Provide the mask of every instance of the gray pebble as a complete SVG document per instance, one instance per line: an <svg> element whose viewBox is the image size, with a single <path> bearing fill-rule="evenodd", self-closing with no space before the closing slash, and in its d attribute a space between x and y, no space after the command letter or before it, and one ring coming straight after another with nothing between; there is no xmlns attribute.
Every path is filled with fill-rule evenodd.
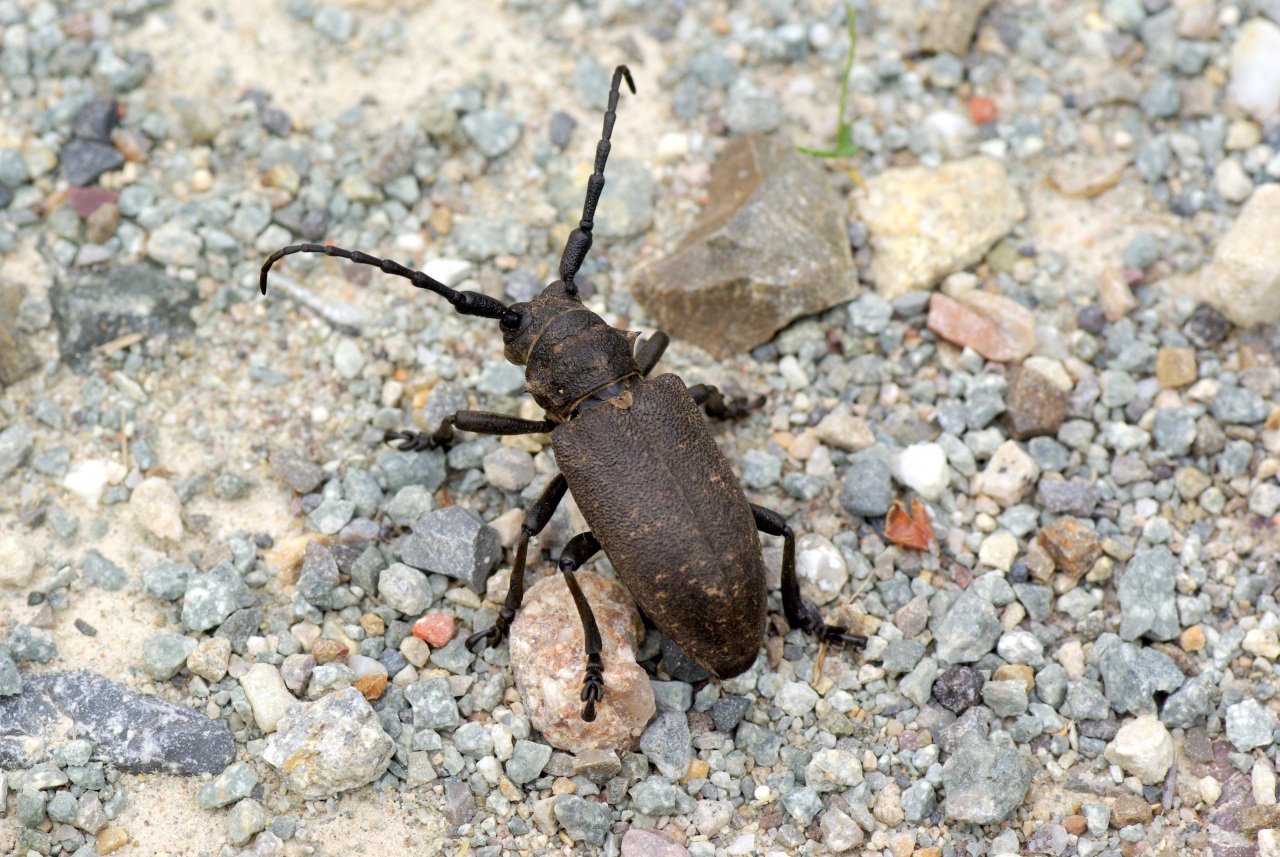
<svg viewBox="0 0 1280 857"><path fill-rule="evenodd" d="M524 785L538 778L550 759L552 748L548 745L522 739L515 742L511 758L505 763L505 772L508 778L518 785Z"/></svg>
<svg viewBox="0 0 1280 857"><path fill-rule="evenodd" d="M438 677L427 681L411 683L405 690L405 697L413 708L413 724L416 729L443 729L450 730L457 727L461 721L457 705L453 697L448 678Z"/></svg>
<svg viewBox="0 0 1280 857"><path fill-rule="evenodd" d="M891 467L891 456L888 448L881 444L877 444L850 456L839 501L841 505L850 515L858 517L874 517L886 514L892 502Z"/></svg>
<svg viewBox="0 0 1280 857"><path fill-rule="evenodd" d="M123 588L129 581L127 573L121 568L93 549L86 551L81 561L81 568L84 580L87 585L109 591L117 591Z"/></svg>
<svg viewBox="0 0 1280 857"><path fill-rule="evenodd" d="M522 133L522 124L504 112L492 109L483 109L462 117L460 124L466 135L481 154L490 159L494 159L506 153L516 145Z"/></svg>
<svg viewBox="0 0 1280 857"><path fill-rule="evenodd" d="M686 715L679 711L659 711L646 727L640 742L640 750L655 764L662 775L673 780L680 780L688 769L692 756L691 738Z"/></svg>
<svg viewBox="0 0 1280 857"><path fill-rule="evenodd" d="M603 845L610 828L611 813L608 805L588 800L575 794L562 794L555 797L554 810L555 817L570 838L576 842L584 841L598 846Z"/></svg>
<svg viewBox="0 0 1280 857"><path fill-rule="evenodd" d="M403 614L410 616L417 616L426 610L435 599L427 576L420 571L403 563L394 563L381 571L378 580L378 593L384 603Z"/></svg>
<svg viewBox="0 0 1280 857"><path fill-rule="evenodd" d="M224 561L205 573L191 575L188 580L182 608L182 621L185 628L192 631L206 631L218 626L238 609L254 606L258 602L230 561Z"/></svg>
<svg viewBox="0 0 1280 857"><path fill-rule="evenodd" d="M1171 640L1182 631L1177 613L1176 596L1174 589L1177 561L1166 547L1158 547L1136 555L1129 561L1117 587L1121 610L1120 638L1131 641L1144 635L1154 640Z"/></svg>
<svg viewBox="0 0 1280 857"><path fill-rule="evenodd" d="M197 641L183 635L167 631L161 631L150 636L143 642L142 653L144 670L156 681L165 681L177 674L185 664L187 657L196 646Z"/></svg>

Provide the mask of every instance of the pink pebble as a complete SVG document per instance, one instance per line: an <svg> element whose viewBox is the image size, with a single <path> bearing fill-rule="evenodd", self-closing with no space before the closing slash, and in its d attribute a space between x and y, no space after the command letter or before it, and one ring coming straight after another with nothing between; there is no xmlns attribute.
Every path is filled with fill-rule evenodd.
<svg viewBox="0 0 1280 857"><path fill-rule="evenodd" d="M449 615L437 613L425 615L416 620L412 627L412 634L421 639L434 648L444 647L452 638L455 631L455 619Z"/></svg>

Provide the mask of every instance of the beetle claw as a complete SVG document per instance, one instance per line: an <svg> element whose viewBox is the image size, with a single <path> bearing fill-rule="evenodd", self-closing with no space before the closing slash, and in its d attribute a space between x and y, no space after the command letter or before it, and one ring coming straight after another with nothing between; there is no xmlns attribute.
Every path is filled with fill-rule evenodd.
<svg viewBox="0 0 1280 857"><path fill-rule="evenodd" d="M843 627L823 625L818 635L822 641L844 645L850 645L860 648L865 648L868 640L865 636L847 633L848 629Z"/></svg>
<svg viewBox="0 0 1280 857"><path fill-rule="evenodd" d="M764 397L760 396L750 400L744 397L736 397L726 402L724 419L735 420L745 417L752 411L762 406L765 401Z"/></svg>
<svg viewBox="0 0 1280 857"><path fill-rule="evenodd" d="M394 445L396 449L406 452L426 451L434 448L437 444L431 435L425 432L397 431L387 431L383 438L386 443ZM395 445L398 440L399 444Z"/></svg>
<svg viewBox="0 0 1280 857"><path fill-rule="evenodd" d="M487 646L500 644L503 636L503 630L496 625L486 630L475 633L466 640L465 647L474 654L480 654Z"/></svg>

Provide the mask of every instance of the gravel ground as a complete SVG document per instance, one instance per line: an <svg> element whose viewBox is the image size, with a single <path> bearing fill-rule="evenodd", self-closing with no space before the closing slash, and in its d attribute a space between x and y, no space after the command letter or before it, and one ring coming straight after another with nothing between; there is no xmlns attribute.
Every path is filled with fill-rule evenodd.
<svg viewBox="0 0 1280 857"><path fill-rule="evenodd" d="M641 269L673 255L716 191L712 169L734 139L760 133L823 149L837 139L837 100L848 51L843 4L781 0L730 4L459 2L0 2L0 657L0 851L19 854L690 854L1098 855L1279 853L1275 517L1280 508L1280 339L1280 193L1280 3L1144 0L943 4L943 10L855 2L858 42L847 102L857 156L818 162L846 231L860 285L822 313L768 320L773 339L719 360L721 341L673 339L661 369L766 403L738 421L709 423L753 502L778 510L796 532L804 595L869 637L866 651L821 648L777 617L755 666L737 678L711 682L653 629L639 648L658 712L623 753L553 751L513 681L506 644L473 657L460 641L491 624L504 593L521 516L557 471L545 437L460 437L447 452L397 453L382 443L386 430L430 429L459 407L539 416L491 323L454 315L442 301L368 267L299 254L280 264L263 299L256 273L269 252L313 240L393 258L511 303L550 281L579 211L611 68L628 63L639 94L623 93L594 249L580 275L588 305L613 325L650 332L679 299L632 297ZM924 501L938 549L914 550L885 517L893 501ZM529 551L537 576L583 523L568 504ZM775 576L782 540L762 537Z"/></svg>

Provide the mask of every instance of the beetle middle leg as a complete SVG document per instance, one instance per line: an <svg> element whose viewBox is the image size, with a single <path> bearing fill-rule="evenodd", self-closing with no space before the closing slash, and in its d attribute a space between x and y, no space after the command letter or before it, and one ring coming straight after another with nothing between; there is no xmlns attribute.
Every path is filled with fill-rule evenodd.
<svg viewBox="0 0 1280 857"><path fill-rule="evenodd" d="M499 413L463 410L445 418L436 432L388 431L384 440L389 443L400 441L398 448L402 451L421 451L449 445L452 441L454 429L489 435L517 435L550 432L556 424L548 419L539 422Z"/></svg>
<svg viewBox="0 0 1280 857"><path fill-rule="evenodd" d="M602 639L591 608L573 573L600 550L600 545L592 532L586 532L573 537L566 545L559 560L559 567L573 598L583 626L586 661L585 673L581 699L585 704L581 719L588 722L594 721L596 716L595 705L603 696L603 686Z"/></svg>
<svg viewBox="0 0 1280 857"><path fill-rule="evenodd" d="M557 474L548 484L539 498L526 514L521 527L507 595L504 604L493 626L486 630L477 632L467 639L465 646L476 654L488 645L497 645L505 635L521 604L524 592L524 580L528 543L530 539L544 529L567 491L567 482L562 474Z"/></svg>
<svg viewBox="0 0 1280 857"><path fill-rule="evenodd" d="M775 511L750 503L758 531L784 538L781 590L785 615L790 626L811 633L821 641L866 647L867 637L849 633L845 627L827 625L817 607L803 600L800 591L795 566L795 535L783 517Z"/></svg>

